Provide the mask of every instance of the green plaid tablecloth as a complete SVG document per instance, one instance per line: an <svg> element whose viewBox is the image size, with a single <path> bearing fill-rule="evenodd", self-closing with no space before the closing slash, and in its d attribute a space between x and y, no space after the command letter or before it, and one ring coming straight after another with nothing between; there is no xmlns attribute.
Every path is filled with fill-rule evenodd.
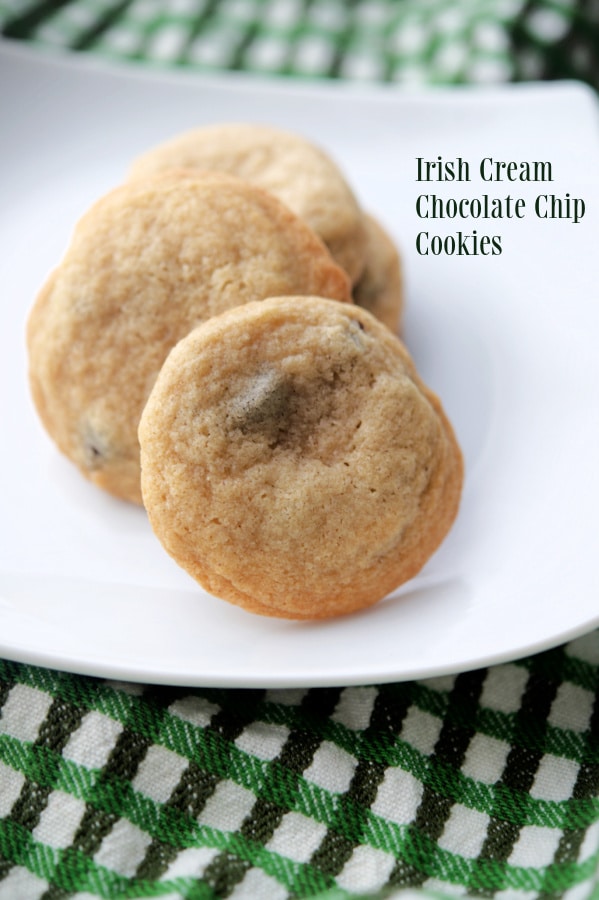
<svg viewBox="0 0 599 900"><path fill-rule="evenodd" d="M419 895L493 897L502 900L584 900L599 896L599 631L553 650L487 669L410 683L298 690L207 690L115 683L0 660L0 900L49 900L160 897L170 900L281 900L310 897L331 900ZM427 83L495 82L545 78L576 78L599 87L599 6L596 0L484 0L170 0L0 0L0 31L5 38L148 65L248 71L277 76Z"/></svg>
<svg viewBox="0 0 599 900"><path fill-rule="evenodd" d="M218 898L344 898L393 896L401 889L420 887L430 893L505 898L588 898L599 894L599 632L565 646L518 662L453 676L402 684L311 690L204 690L109 683L5 662L0 664L0 897L4 900L159 897L210 900Z"/></svg>
<svg viewBox="0 0 599 900"><path fill-rule="evenodd" d="M595 0L405 0L42 0L0 0L0 31L9 37L121 59L194 67L199 70L232 69L278 75L395 81L402 83L450 83L551 78L576 78L597 85L599 78L599 11Z"/></svg>

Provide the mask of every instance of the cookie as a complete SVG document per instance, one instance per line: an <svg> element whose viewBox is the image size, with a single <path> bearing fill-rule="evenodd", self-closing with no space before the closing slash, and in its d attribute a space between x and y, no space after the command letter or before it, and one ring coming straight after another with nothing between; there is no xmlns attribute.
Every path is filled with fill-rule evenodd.
<svg viewBox="0 0 599 900"><path fill-rule="evenodd" d="M317 297L277 298L251 303L219 315L194 330L171 351L156 381L140 422L143 497L154 531L168 553L210 593L257 614L295 619L325 619L369 607L416 574L443 540L457 513L462 483L462 458L454 433L437 397L423 385L403 344L382 323L360 307Z"/></svg>
<svg viewBox="0 0 599 900"><path fill-rule="evenodd" d="M182 167L224 171L252 182L272 192L313 228L329 248L333 256L355 283L364 268L366 239L362 214L357 199L336 163L322 150L303 137L271 126L245 123L229 123L201 127L183 133L150 149L133 161L129 175L133 178L143 177L156 171Z"/></svg>
<svg viewBox="0 0 599 900"><path fill-rule="evenodd" d="M390 235L378 220L368 213L365 218L367 238L365 268L358 282L353 289L354 302L366 309L387 325L395 333L400 333L403 307L403 284L401 262L398 249Z"/></svg>
<svg viewBox="0 0 599 900"><path fill-rule="evenodd" d="M137 429L141 412L161 365L173 345L199 323L223 310L274 294L303 294L317 292L344 302L351 300L349 280L311 229L278 200L254 185L221 173L171 172L120 186L98 201L78 223L64 258L41 291L28 322L27 335L31 391L42 422L60 449L97 485L123 499L141 503Z"/></svg>

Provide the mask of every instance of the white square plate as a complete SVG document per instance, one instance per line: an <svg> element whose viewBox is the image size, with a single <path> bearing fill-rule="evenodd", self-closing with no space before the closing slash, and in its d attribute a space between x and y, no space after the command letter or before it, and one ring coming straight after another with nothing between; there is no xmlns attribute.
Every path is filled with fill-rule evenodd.
<svg viewBox="0 0 599 900"><path fill-rule="evenodd" d="M599 136L593 93L577 84L402 91L392 87L310 84L106 66L80 58L62 58L4 43L0 45L0 245L2 249L2 395L0 583L0 654L8 658L84 673L160 683L232 686L346 685L423 677L469 669L547 648L599 624L595 567L599 554L597 453L599 445L599 305L597 275ZM206 594L168 558L153 535L143 510L120 503L89 485L55 449L38 423L28 392L23 332L27 313L48 271L58 262L77 218L96 198L122 180L132 157L154 143L199 123L252 119L292 129L321 144L341 165L364 206L384 221L402 249L406 279L405 339L425 380L441 397L464 449L467 476L459 518L443 546L415 579L366 613L323 623L298 623L257 618ZM416 197L425 192L458 199L482 196L524 198L528 214L523 219L425 221L416 216ZM422 256L416 252L416 234L473 233L501 236L500 256ZM475 170L485 156L501 161L551 161L553 183L481 182ZM416 183L416 158L436 158L470 160L474 175L471 183ZM584 199L584 219L541 219L533 213L538 194Z"/></svg>

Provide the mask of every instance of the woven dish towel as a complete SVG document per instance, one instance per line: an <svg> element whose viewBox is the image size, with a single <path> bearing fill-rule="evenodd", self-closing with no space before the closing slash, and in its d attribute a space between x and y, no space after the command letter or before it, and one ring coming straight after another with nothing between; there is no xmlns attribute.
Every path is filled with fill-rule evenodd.
<svg viewBox="0 0 599 900"><path fill-rule="evenodd" d="M599 85L599 12L595 0L343 0L43 0L0 0L0 34L48 46L96 53L108 58L190 67L200 70L236 70L290 76L397 82L401 84L491 82L554 78L573 78Z"/></svg>
<svg viewBox="0 0 599 900"><path fill-rule="evenodd" d="M377 900L468 896L506 900L592 900L599 897L599 631L553 650L487 669L409 683L300 690L208 690L116 683L0 660L0 900L120 900L157 897L167 900ZM0 0L0 33L6 39L148 66L178 66L201 71L236 70L287 77L443 84L573 77L599 87L599 11L596 0L485 0L185 0Z"/></svg>
<svg viewBox="0 0 599 900"><path fill-rule="evenodd" d="M0 664L0 899L47 900L160 897L175 900L318 898L322 900L395 897L397 891L418 888L430 895L583 900L599 895L599 631L564 646L520 661L453 676L403 684L303 690L195 690L112 683L5 662Z"/></svg>

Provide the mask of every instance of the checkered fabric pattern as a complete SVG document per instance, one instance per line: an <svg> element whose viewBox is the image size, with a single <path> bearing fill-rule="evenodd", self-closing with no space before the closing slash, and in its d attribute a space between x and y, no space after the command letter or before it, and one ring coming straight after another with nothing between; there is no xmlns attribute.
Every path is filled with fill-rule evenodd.
<svg viewBox="0 0 599 900"><path fill-rule="evenodd" d="M184 900L317 898L387 898L414 887L436 896L474 895L514 900L596 897L599 890L599 631L561 647L517 662L452 676L402 684L303 690L204 690L111 683L5 662L0 664L0 899L46 900L159 897Z"/></svg>
<svg viewBox="0 0 599 900"><path fill-rule="evenodd" d="M500 900L599 900L599 631L561 647L508 664L442 678L399 684L303 690L204 690L115 683L0 660L0 900L119 900L158 897L168 900L292 900L387 900L391 898L472 896ZM447 84L549 78L577 78L599 88L599 5L591 0L208 0L0 0L0 33L7 38L147 65L188 67L203 71L234 70L293 77Z"/></svg>
<svg viewBox="0 0 599 900"><path fill-rule="evenodd" d="M395 0L168 0L0 0L0 32L6 36L59 47L96 53L106 57L196 68L202 70L235 70L281 75L411 83L499 82L509 80L548 78L576 78L599 85L599 11L596 0Z"/></svg>

